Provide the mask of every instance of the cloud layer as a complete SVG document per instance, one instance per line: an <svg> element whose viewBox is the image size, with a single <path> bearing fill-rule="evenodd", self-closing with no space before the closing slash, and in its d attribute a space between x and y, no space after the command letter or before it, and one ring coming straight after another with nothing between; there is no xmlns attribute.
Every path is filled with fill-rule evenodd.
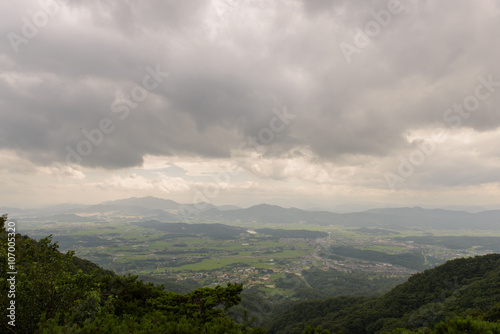
<svg viewBox="0 0 500 334"><path fill-rule="evenodd" d="M399 158L408 159L421 142L432 141L431 132L439 127L448 135L412 174L397 183L397 187L423 191L436 186L442 187L499 185L499 152L495 143L500 139L500 72L498 68L500 49L495 41L500 31L500 5L494 0L468 1L336 1L332 0L246 1L217 0L175 1L24 1L0 3L0 90L0 150L7 156L29 162L30 168L15 171L33 174L37 168L53 168L55 163L68 175L81 175L83 170L111 173L121 169L141 168L150 156L178 162L197 160L233 162L254 182L264 188L276 180L346 187L350 189L389 189L384 173L390 172L398 176ZM176 187L166 186L163 178L142 180L140 176L134 181L114 176L101 184L129 188L140 183L145 187L159 186L169 191L189 189L184 178ZM446 111L475 94L476 87L489 78L492 83L480 91L492 93L471 112ZM450 116L460 117L460 124L449 121ZM356 51L346 54L345 45ZM276 113L294 115L284 119Z"/></svg>

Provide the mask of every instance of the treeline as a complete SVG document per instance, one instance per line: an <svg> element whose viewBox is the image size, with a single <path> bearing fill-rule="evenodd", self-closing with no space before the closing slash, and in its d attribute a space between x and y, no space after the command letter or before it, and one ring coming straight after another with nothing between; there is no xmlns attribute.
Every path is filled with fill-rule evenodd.
<svg viewBox="0 0 500 334"><path fill-rule="evenodd" d="M255 231L261 234L270 235L274 237L283 238L302 238L307 239L324 238L328 236L328 234L324 232L317 231L301 230L294 230L274 229L264 228L262 229L256 229Z"/></svg>
<svg viewBox="0 0 500 334"><path fill-rule="evenodd" d="M150 221L133 223L135 225L164 232L177 234L182 234L186 236L197 237L200 235L209 237L215 240L231 240L238 239L241 233L247 232L245 228L219 224L198 224L176 223L164 223L154 220Z"/></svg>
<svg viewBox="0 0 500 334"><path fill-rule="evenodd" d="M246 228L220 224L209 224L165 223L153 220L154 221L138 222L133 224L135 225L147 228L151 228L160 231L173 234L177 237L180 236L197 237L202 236L209 237L215 240L235 240L241 238L242 234L248 233ZM264 228L262 229L257 229L256 232L276 238L309 238L307 239L323 238L328 236L328 234L324 232L304 230L294 230L274 229ZM170 236L161 236L161 237L153 240L160 240L170 238Z"/></svg>
<svg viewBox="0 0 500 334"><path fill-rule="evenodd" d="M378 236L386 236L391 235L400 234L399 232L393 231L377 228L369 228L363 227L358 229L354 229L351 231L358 233L358 234L362 234Z"/></svg>
<svg viewBox="0 0 500 334"><path fill-rule="evenodd" d="M332 254L339 256L349 257L363 260L386 263L397 265L407 268L418 270L424 270L429 268L432 266L427 263L425 257L420 253L413 253L391 254L378 251L368 250L364 250L350 247L333 245L327 250ZM432 258L431 260L438 262L438 260Z"/></svg>

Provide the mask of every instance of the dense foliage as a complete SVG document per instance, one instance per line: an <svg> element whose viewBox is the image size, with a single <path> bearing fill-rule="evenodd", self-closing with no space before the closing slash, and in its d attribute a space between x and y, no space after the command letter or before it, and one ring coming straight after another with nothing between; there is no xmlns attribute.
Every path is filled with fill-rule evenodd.
<svg viewBox="0 0 500 334"><path fill-rule="evenodd" d="M349 296L379 296L388 291L393 287L400 283L404 282L404 278L378 277L374 278L365 273L350 273L344 272L331 268L327 271L316 268L302 271L302 276L311 288L302 290L303 299L312 299L307 297L308 294L314 291L324 297Z"/></svg>

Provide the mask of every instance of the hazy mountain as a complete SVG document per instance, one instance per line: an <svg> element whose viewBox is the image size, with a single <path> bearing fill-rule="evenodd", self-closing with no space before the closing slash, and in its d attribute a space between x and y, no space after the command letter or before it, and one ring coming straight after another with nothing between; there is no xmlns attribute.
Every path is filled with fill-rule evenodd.
<svg viewBox="0 0 500 334"><path fill-rule="evenodd" d="M293 223L300 223L326 225L334 224L339 214L323 211L308 211L295 208L285 208L275 205L261 204L248 208L223 211L216 209L207 210L207 211L200 214L200 219L216 221L234 221L268 223L276 223L280 224Z"/></svg>
<svg viewBox="0 0 500 334"><path fill-rule="evenodd" d="M424 209L419 207L411 208L375 209L362 212L340 214L324 211L308 211L295 208L285 208L273 205L261 204L245 209L239 209L223 211L215 209L208 210L200 214L199 219L204 220L228 222L232 221L285 224L290 223L299 223L323 225L340 225L356 227L382 227L394 229L426 229L439 228L443 229L462 228L489 229L500 229L500 211L486 211L478 213L437 209Z"/></svg>
<svg viewBox="0 0 500 334"><path fill-rule="evenodd" d="M203 212L203 211L215 208L221 210L237 209L240 207L227 205L219 207L213 205L209 203L204 202L193 204L182 204L171 200L158 198L150 196L148 197L139 198L133 197L119 200L109 201L101 203L102 205L123 206L127 206L140 207L145 209L154 210L163 210L168 212L177 214L182 207L188 206L196 208L202 208L195 211Z"/></svg>
<svg viewBox="0 0 500 334"><path fill-rule="evenodd" d="M500 210L485 211L477 213L471 213L463 211L459 211L438 209L425 209L418 207L412 208L373 209L365 212L379 214L388 217L387 222L397 222L406 224L406 226L413 223L415 227L429 227L438 226L441 228L472 228L495 229L500 228Z"/></svg>
<svg viewBox="0 0 500 334"><path fill-rule="evenodd" d="M482 206L472 205L451 205L447 206L443 206L438 208L442 209L460 211L464 211L472 213L475 213L490 210L487 208Z"/></svg>
<svg viewBox="0 0 500 334"><path fill-rule="evenodd" d="M220 206L217 206L216 208L222 211L233 210L241 209L240 207L233 205L224 205Z"/></svg>
<svg viewBox="0 0 500 334"><path fill-rule="evenodd" d="M15 217L24 216L30 213L28 212L30 211L17 208L7 207L0 207L0 215L5 214L9 214L10 219L15 219Z"/></svg>
<svg viewBox="0 0 500 334"><path fill-rule="evenodd" d="M69 210L79 209L87 207L89 205L74 203L63 203L61 204L60 204L44 206L39 209L34 209L33 211L41 212L58 213L63 213L68 211Z"/></svg>
<svg viewBox="0 0 500 334"><path fill-rule="evenodd" d="M152 210L160 209L165 211L172 210L178 210L180 204L176 202L171 200L158 198L150 196L148 197L138 198L134 197L123 199L111 201L104 202L101 204L106 205L131 206L140 207Z"/></svg>
<svg viewBox="0 0 500 334"><path fill-rule="evenodd" d="M84 208L89 205L82 204L68 203L60 204L45 206L38 208L23 209L19 208L7 207L0 207L0 213L8 213L12 217L35 217L42 216L59 214L68 213L73 213L68 211Z"/></svg>
<svg viewBox="0 0 500 334"><path fill-rule="evenodd" d="M42 217L45 222L50 219L60 221L80 221L73 216L60 216L61 213L85 216L95 215L104 219L126 219L138 221L155 220L166 222L200 222L204 221L223 222L230 222L239 221L249 223L298 224L323 225L340 225L356 227L372 227L393 229L452 229L456 228L467 229L500 229L500 210L493 210L474 213L463 211L436 209L426 209L419 207L371 209L363 212L342 213L335 213L327 211L311 211L294 208L284 208L276 205L262 204L243 209L235 206L217 206L207 203L199 203L195 205L184 205L171 200L152 197L139 198L133 197L112 201L108 201L96 205L84 206L76 204L65 204L52 207L53 212L48 212L50 206L37 210L26 210L11 208L2 208L2 213L9 213L11 219L22 219L39 221Z"/></svg>

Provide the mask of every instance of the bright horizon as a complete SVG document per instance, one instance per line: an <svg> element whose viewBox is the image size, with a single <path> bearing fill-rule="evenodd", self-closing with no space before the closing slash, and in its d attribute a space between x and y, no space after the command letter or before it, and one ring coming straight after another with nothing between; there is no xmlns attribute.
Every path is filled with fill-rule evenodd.
<svg viewBox="0 0 500 334"><path fill-rule="evenodd" d="M199 0L186 3L99 1L80 3L53 0L45 6L34 0L0 3L0 103L0 207L30 208L63 203L93 204L122 198L153 196L187 204L204 201L217 205L250 206L261 203L308 209L400 207L443 207L500 209L500 49L495 41L500 32L500 4L494 1L373 1L369 2L292 0L288 2L264 1Z"/></svg>

